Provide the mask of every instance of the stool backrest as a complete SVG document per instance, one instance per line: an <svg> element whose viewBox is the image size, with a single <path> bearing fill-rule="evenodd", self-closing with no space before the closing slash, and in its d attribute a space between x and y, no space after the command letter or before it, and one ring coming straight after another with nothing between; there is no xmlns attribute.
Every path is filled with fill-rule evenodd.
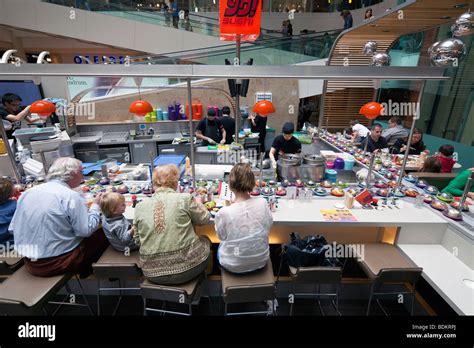
<svg viewBox="0 0 474 348"><path fill-rule="evenodd" d="M315 267L303 267L297 268L296 273L292 277L296 282L303 283L330 284L336 284L341 282L342 276L342 271L341 267L334 267L319 266Z"/></svg>
<svg viewBox="0 0 474 348"><path fill-rule="evenodd" d="M268 284L258 284L239 286L230 286L225 289L223 296L225 302L228 303L258 302L261 301L270 300L275 297L275 286L273 282Z"/></svg>
<svg viewBox="0 0 474 348"><path fill-rule="evenodd" d="M410 283L414 283L418 280L422 273L423 269L421 268L395 268L393 269L381 269L378 276L375 281L380 283L391 282L398 282L403 283L405 282Z"/></svg>

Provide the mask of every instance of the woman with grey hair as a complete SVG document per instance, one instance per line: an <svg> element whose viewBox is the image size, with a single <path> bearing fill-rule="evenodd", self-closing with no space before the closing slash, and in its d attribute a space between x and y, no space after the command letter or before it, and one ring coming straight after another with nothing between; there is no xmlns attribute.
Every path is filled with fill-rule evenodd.
<svg viewBox="0 0 474 348"><path fill-rule="evenodd" d="M84 200L80 194L72 189L79 186L83 180L82 165L79 160L72 158L59 158L51 166L48 173L48 182L33 188L23 193L18 202L18 206L9 228L13 233L15 241L15 250L25 257L25 265L27 270L34 275L46 277L69 273L78 273L84 278L92 272L92 263L96 262L108 244L103 231L98 229L100 222L100 194L96 196L92 205L88 211Z"/></svg>
<svg viewBox="0 0 474 348"><path fill-rule="evenodd" d="M205 236L199 236L195 233L194 225L202 225L208 223L210 215L200 199L195 200L189 193L176 193L179 179L179 168L175 165L169 164L156 167L153 173L153 184L155 188L154 196L139 203L136 208L134 220L135 232L134 236L135 242L139 247L141 266L144 276L153 283L162 284L181 284L189 281L203 273L207 266L210 255L210 240Z"/></svg>

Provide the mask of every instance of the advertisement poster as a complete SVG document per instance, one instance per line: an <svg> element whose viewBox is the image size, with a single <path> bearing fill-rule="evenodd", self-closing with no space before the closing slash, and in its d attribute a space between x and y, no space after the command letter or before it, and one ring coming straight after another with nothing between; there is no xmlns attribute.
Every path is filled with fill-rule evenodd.
<svg viewBox="0 0 474 348"><path fill-rule="evenodd" d="M335 210L321 209L320 211L325 221L332 222L357 222L357 220L352 214L349 210Z"/></svg>
<svg viewBox="0 0 474 348"><path fill-rule="evenodd" d="M240 37L242 42L250 41L252 42L256 40L260 34L260 26L262 2L259 0L220 0L220 39L223 41L235 41L238 34Z"/></svg>

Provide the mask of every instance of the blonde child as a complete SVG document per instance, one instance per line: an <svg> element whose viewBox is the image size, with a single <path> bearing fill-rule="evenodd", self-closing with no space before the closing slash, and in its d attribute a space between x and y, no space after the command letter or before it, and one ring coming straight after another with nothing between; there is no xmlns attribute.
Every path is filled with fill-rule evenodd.
<svg viewBox="0 0 474 348"><path fill-rule="evenodd" d="M102 219L102 227L105 235L114 249L121 251L138 249L138 248L133 239L133 234L134 232L131 223L125 218L123 214L126 208L125 199L123 195L113 192L106 192L100 200L100 207L103 214Z"/></svg>

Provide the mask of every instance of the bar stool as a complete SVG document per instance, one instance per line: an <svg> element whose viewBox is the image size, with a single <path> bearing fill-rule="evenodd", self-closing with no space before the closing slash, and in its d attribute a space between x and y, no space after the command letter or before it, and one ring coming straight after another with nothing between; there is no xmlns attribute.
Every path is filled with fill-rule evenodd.
<svg viewBox="0 0 474 348"><path fill-rule="evenodd" d="M8 276L12 274L23 265L23 261L24 261L22 257L0 257L0 276Z"/></svg>
<svg viewBox="0 0 474 348"><path fill-rule="evenodd" d="M412 300L410 313L413 314L416 292L416 283L424 270L415 264L407 257L403 253L397 246L385 243L368 243L364 245L364 254L359 256L358 262L366 274L372 281L367 310L369 316L372 299L380 295L389 295L412 294ZM397 292L375 292L375 287L381 288L384 283L410 283L413 287L413 291ZM378 299L375 300L385 314L388 315Z"/></svg>
<svg viewBox="0 0 474 348"><path fill-rule="evenodd" d="M79 285L81 294L84 300L85 304L65 302L68 297L72 294L67 282L74 276L69 274L61 275L50 277L38 277L31 274L27 271L25 267L21 267L0 285L0 313L14 315L37 315L41 313L47 314L44 307L47 303L59 305L53 313L53 316L63 305L86 306L92 316L93 314L85 295L82 285L76 274L75 277ZM55 302L49 301L63 286L68 293L62 302Z"/></svg>
<svg viewBox="0 0 474 348"><path fill-rule="evenodd" d="M269 259L267 264L263 269L246 274L236 274L228 272L222 269L221 273L222 277L222 288L223 298L225 305L225 315L261 314L268 314L268 311L244 312L238 312L228 313L228 306L229 304L271 301L272 308L271 313L275 315L275 302L276 295L273 271L271 260Z"/></svg>
<svg viewBox="0 0 474 348"><path fill-rule="evenodd" d="M122 299L122 293L126 291L137 291L141 289L138 287L132 287L126 288L122 287L122 281L132 278L138 279L142 277L141 269L138 267L139 261L139 251L132 251L128 256L122 252L117 251L110 245L104 252L98 261L92 265L94 274L97 278L98 283L97 292L97 312L100 316L100 298L101 292L108 292L119 291L119 298L116 304L112 315L114 316L118 310ZM109 278L118 278L118 287L101 287L101 279L107 279Z"/></svg>
<svg viewBox="0 0 474 348"><path fill-rule="evenodd" d="M325 315L321 306L320 297L332 297L331 302L340 316L338 297L338 292L342 277L342 268L340 267L319 266L315 267L301 267L297 268L289 266L289 271L293 286L293 300L290 304L290 317L293 312L293 307L296 297L312 296L316 296L321 315ZM297 293L296 288L297 284L317 284L317 293ZM335 285L335 292L331 293L320 293L320 284L326 284Z"/></svg>
<svg viewBox="0 0 474 348"><path fill-rule="evenodd" d="M172 314L188 316L192 316L192 304L200 299L201 295L201 285L206 278L205 271L202 274L188 282L180 285L160 285L153 283L148 280L144 280L140 285L144 306L144 315L146 316L148 311L159 312L165 314L167 313ZM170 302L188 305L188 313L165 310L166 302ZM163 305L161 309L147 307L147 300L151 300L149 299L163 301Z"/></svg>

